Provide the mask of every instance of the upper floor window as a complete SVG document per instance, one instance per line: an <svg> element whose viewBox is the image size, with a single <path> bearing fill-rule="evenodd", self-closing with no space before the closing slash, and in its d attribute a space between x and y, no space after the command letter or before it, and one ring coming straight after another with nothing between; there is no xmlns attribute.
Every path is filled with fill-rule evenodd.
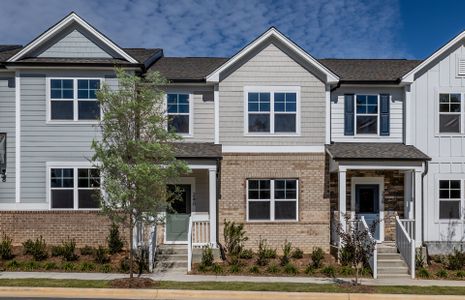
<svg viewBox="0 0 465 300"><path fill-rule="evenodd" d="M461 219L461 180L439 180L439 219Z"/></svg>
<svg viewBox="0 0 465 300"><path fill-rule="evenodd" d="M356 95L356 130L357 134L378 134L378 95Z"/></svg>
<svg viewBox="0 0 465 300"><path fill-rule="evenodd" d="M182 134L191 134L191 109L190 96L189 94L175 93L167 93L167 103L168 125L168 129L176 132Z"/></svg>
<svg viewBox="0 0 465 300"><path fill-rule="evenodd" d="M100 88L100 79L59 79L51 78L49 84L50 88L49 95L49 120L54 121L95 121L100 119L100 109L96 95L96 93Z"/></svg>
<svg viewBox="0 0 465 300"><path fill-rule="evenodd" d="M372 95L362 94L344 94L344 136L351 136L357 135L362 136L390 136L390 94L376 94Z"/></svg>
<svg viewBox="0 0 465 300"><path fill-rule="evenodd" d="M450 94L442 93L439 96L439 133L461 133L461 116L462 112L461 105L461 94L457 93Z"/></svg>
<svg viewBox="0 0 465 300"><path fill-rule="evenodd" d="M280 88L264 88L252 88L246 89L246 133L254 133L285 134L287 133L294 134L298 133L298 93L297 88L289 90L280 90Z"/></svg>

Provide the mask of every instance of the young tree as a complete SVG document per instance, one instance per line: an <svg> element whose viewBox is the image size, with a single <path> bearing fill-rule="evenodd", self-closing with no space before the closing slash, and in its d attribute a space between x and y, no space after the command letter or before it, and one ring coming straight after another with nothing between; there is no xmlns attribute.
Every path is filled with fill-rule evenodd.
<svg viewBox="0 0 465 300"><path fill-rule="evenodd" d="M376 246L376 240L372 238L375 233L377 224L379 223L379 220L375 220L368 228L368 229L363 226L361 220L352 220L350 214L344 214L344 218L346 226L344 226L339 222L337 226L337 234L340 239L340 249L344 248L344 251L351 252L345 255L350 256L351 265L355 270L355 275L354 284L356 285L360 284L360 275L361 271L371 257Z"/></svg>
<svg viewBox="0 0 465 300"><path fill-rule="evenodd" d="M133 231L136 225L140 223L146 225L158 221L158 214L166 209L169 196L165 185L170 181L189 171L186 163L176 159L173 149L172 143L179 140L179 136L166 129L167 120L163 88L168 82L156 71L143 78L129 74L121 69L116 69L118 81L118 87L114 89L104 84L97 94L102 113L102 119L99 124L100 138L93 141L92 148L95 153L92 158L93 165L100 170L102 193L100 201L103 213L109 216L112 221L126 228L129 232L129 254L130 278L133 278L133 264L134 258Z"/></svg>

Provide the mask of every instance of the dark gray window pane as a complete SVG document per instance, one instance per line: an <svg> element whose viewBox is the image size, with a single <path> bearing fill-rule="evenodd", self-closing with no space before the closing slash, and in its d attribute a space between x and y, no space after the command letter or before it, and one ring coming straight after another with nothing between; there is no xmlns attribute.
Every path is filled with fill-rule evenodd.
<svg viewBox="0 0 465 300"><path fill-rule="evenodd" d="M296 112L296 105L295 101L294 103L291 103L287 102L286 105L286 111L289 112Z"/></svg>
<svg viewBox="0 0 465 300"><path fill-rule="evenodd" d="M445 115L443 114L439 116L440 129L439 127L439 129L441 133L460 133L460 115Z"/></svg>
<svg viewBox="0 0 465 300"><path fill-rule="evenodd" d="M285 112L285 103L283 102L275 102L275 112Z"/></svg>
<svg viewBox="0 0 465 300"><path fill-rule="evenodd" d="M296 115L294 114L276 114L275 117L275 132L292 132L292 133L296 132Z"/></svg>
<svg viewBox="0 0 465 300"><path fill-rule="evenodd" d="M377 105L377 101L378 97L374 95L370 95L372 96L368 96L367 99L367 104L372 105L378 106Z"/></svg>
<svg viewBox="0 0 465 300"><path fill-rule="evenodd" d="M96 120L100 119L100 110L99 103L96 101L78 101L78 119L81 120Z"/></svg>
<svg viewBox="0 0 465 300"><path fill-rule="evenodd" d="M79 190L78 193L78 208L85 209L92 209L99 208L99 203L98 190Z"/></svg>
<svg viewBox="0 0 465 300"><path fill-rule="evenodd" d="M275 180L275 189L284 189L286 185L286 181L284 180Z"/></svg>
<svg viewBox="0 0 465 300"><path fill-rule="evenodd" d="M100 80L89 80L89 88L95 90L101 89L100 88Z"/></svg>
<svg viewBox="0 0 465 300"><path fill-rule="evenodd" d="M461 110L460 104L450 104L450 112L460 112Z"/></svg>
<svg viewBox="0 0 465 300"><path fill-rule="evenodd" d="M461 95L459 94L451 94L450 97L450 102L460 103Z"/></svg>
<svg viewBox="0 0 465 300"><path fill-rule="evenodd" d="M259 196L259 191L257 190L250 190L249 188L249 193L248 198L251 199L256 199L254 200L260 199Z"/></svg>
<svg viewBox="0 0 465 300"><path fill-rule="evenodd" d="M251 102L258 102L258 93L248 93L248 101Z"/></svg>
<svg viewBox="0 0 465 300"><path fill-rule="evenodd" d="M61 81L61 80L52 79L51 82L51 88L54 89L61 89L62 86Z"/></svg>
<svg viewBox="0 0 465 300"><path fill-rule="evenodd" d="M87 80L78 80L78 89L85 89L85 90L89 89L89 81Z"/></svg>
<svg viewBox="0 0 465 300"><path fill-rule="evenodd" d="M442 199L448 199L450 198L449 193L449 189L443 189L445 190L440 190L439 197Z"/></svg>
<svg viewBox="0 0 465 300"><path fill-rule="evenodd" d="M249 132L270 132L270 115L268 114L249 114L249 122L248 126Z"/></svg>
<svg viewBox="0 0 465 300"><path fill-rule="evenodd" d="M296 202L294 201L276 201L275 204L275 219L278 220L295 220L296 218Z"/></svg>
<svg viewBox="0 0 465 300"><path fill-rule="evenodd" d="M450 188L455 189L460 189L460 181L458 180L451 180L450 183Z"/></svg>
<svg viewBox="0 0 465 300"><path fill-rule="evenodd" d="M51 207L56 209L63 208L68 208L72 209L73 207L73 190L52 190L51 193Z"/></svg>
<svg viewBox="0 0 465 300"><path fill-rule="evenodd" d="M440 112L449 112L449 104L440 104Z"/></svg>
<svg viewBox="0 0 465 300"><path fill-rule="evenodd" d="M179 104L178 107L178 113L189 113L189 104Z"/></svg>
<svg viewBox="0 0 465 300"><path fill-rule="evenodd" d="M264 102L260 102L259 106L259 110L262 112L269 112L270 110L270 103L268 102L262 103Z"/></svg>
<svg viewBox="0 0 465 300"><path fill-rule="evenodd" d="M178 98L179 100L179 104L187 104L189 103L188 98L189 100L189 95L187 94L179 94Z"/></svg>
<svg viewBox="0 0 465 300"><path fill-rule="evenodd" d="M448 188L449 188L449 181L447 180L440 180L440 187L441 189Z"/></svg>
<svg viewBox="0 0 465 300"><path fill-rule="evenodd" d="M249 189L257 189L258 187L259 181L257 180L249 180Z"/></svg>
<svg viewBox="0 0 465 300"><path fill-rule="evenodd" d="M187 115L171 115L170 117L169 115L168 126L169 130L172 130L178 133L189 133L189 116Z"/></svg>
<svg viewBox="0 0 465 300"><path fill-rule="evenodd" d="M449 101L449 94L440 94L439 97L439 101L443 103L448 103Z"/></svg>
<svg viewBox="0 0 465 300"><path fill-rule="evenodd" d="M65 89L73 89L73 80L71 79L65 79L67 80L63 80L62 83L62 87Z"/></svg>
<svg viewBox="0 0 465 300"><path fill-rule="evenodd" d="M177 94L167 94L167 103L170 104L177 104Z"/></svg>
<svg viewBox="0 0 465 300"><path fill-rule="evenodd" d="M81 99L89 99L89 91L87 90L78 90L78 98Z"/></svg>
<svg viewBox="0 0 465 300"><path fill-rule="evenodd" d="M73 99L74 96L73 91L74 90L63 90L63 93L62 98L65 99Z"/></svg>
<svg viewBox="0 0 465 300"><path fill-rule="evenodd" d="M258 112L258 103L249 103L248 106L248 110L251 112Z"/></svg>
<svg viewBox="0 0 465 300"><path fill-rule="evenodd" d="M259 195L259 199L270 199L270 194L271 196L270 190L260 190Z"/></svg>
<svg viewBox="0 0 465 300"><path fill-rule="evenodd" d="M269 190L271 186L271 184L270 180L260 180L259 183L260 189L265 190L263 189Z"/></svg>
<svg viewBox="0 0 465 300"><path fill-rule="evenodd" d="M275 188L275 199L286 199L286 195L285 190L276 190Z"/></svg>
<svg viewBox="0 0 465 300"><path fill-rule="evenodd" d="M249 219L252 220L269 220L270 218L270 202L265 201L261 202L255 201L249 201Z"/></svg>
<svg viewBox="0 0 465 300"><path fill-rule="evenodd" d="M360 134L377 134L377 116L357 116L357 133Z"/></svg>
<svg viewBox="0 0 465 300"><path fill-rule="evenodd" d="M460 217L460 201L440 201L439 214L439 218L442 219L459 219Z"/></svg>
<svg viewBox="0 0 465 300"><path fill-rule="evenodd" d="M460 190L451 190L450 193L450 198L453 199L460 199Z"/></svg>
<svg viewBox="0 0 465 300"><path fill-rule="evenodd" d="M61 90L52 89L51 92L51 99L61 99Z"/></svg>
<svg viewBox="0 0 465 300"><path fill-rule="evenodd" d="M378 111L377 105L367 105L366 111L368 112L366 113L372 114L376 114Z"/></svg>
<svg viewBox="0 0 465 300"><path fill-rule="evenodd" d="M172 104L168 104L168 113L177 113L177 106Z"/></svg>
<svg viewBox="0 0 465 300"><path fill-rule="evenodd" d="M51 119L54 120L73 120L73 102L71 101L51 101Z"/></svg>

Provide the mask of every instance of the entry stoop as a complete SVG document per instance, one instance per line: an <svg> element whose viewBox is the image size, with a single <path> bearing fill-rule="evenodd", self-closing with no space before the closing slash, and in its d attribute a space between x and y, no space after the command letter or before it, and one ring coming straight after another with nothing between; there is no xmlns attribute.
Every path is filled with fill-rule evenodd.
<svg viewBox="0 0 465 300"><path fill-rule="evenodd" d="M377 263L378 267L378 279L389 278L411 278L408 267L401 256L397 251L395 244L391 243L384 243L378 245Z"/></svg>
<svg viewBox="0 0 465 300"><path fill-rule="evenodd" d="M155 262L154 273L180 273L187 274L188 254L188 250L187 245L169 245L166 244L158 246L157 253Z"/></svg>

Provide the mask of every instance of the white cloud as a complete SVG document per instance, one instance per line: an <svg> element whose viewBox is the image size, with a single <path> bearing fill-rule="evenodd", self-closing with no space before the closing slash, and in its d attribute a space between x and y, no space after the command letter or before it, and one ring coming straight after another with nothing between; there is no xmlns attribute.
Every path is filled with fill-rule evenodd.
<svg viewBox="0 0 465 300"><path fill-rule="evenodd" d="M398 1L373 0L281 0L277 1L243 0L226 1L214 0L179 0L167 1L125 0L88 0L74 1L52 0L1 0L0 19L0 44L15 43L25 44L52 25L71 11L75 11L122 47L164 47L166 56L230 56L271 26L275 26L285 34L316 57L408 57L396 34L401 27Z"/></svg>

